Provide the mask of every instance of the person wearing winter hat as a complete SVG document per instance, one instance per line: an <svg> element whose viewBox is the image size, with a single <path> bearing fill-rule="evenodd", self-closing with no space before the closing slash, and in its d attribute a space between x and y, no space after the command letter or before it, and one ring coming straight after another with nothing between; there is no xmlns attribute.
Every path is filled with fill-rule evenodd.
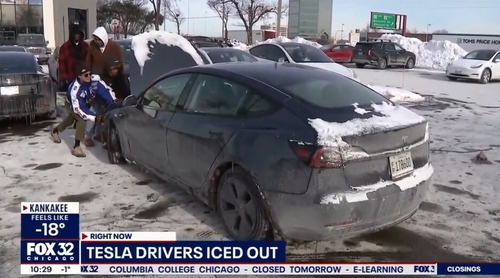
<svg viewBox="0 0 500 278"><path fill-rule="evenodd" d="M104 27L97 27L93 33L93 40L90 42L89 49L86 59L86 65L93 73L101 76L106 73L106 68L107 66L106 61L106 57L116 57L116 59L120 61L121 66L123 67L123 56L122 51L118 43L114 41L109 39L108 33Z"/></svg>
<svg viewBox="0 0 500 278"><path fill-rule="evenodd" d="M108 88L108 87L99 82L97 84L93 85L91 81L91 71L81 63L77 65L77 68L78 77L70 84L66 94L66 98L65 105L68 111L68 114L64 120L52 130L51 135L52 138L55 143L61 143L61 139L59 134L69 127L76 121L76 126L74 146L70 153L77 157L85 157L86 155L81 148L80 143L85 137L86 122L88 121L100 123L105 118L101 115L98 115L90 109L93 101L96 99L102 99L105 103L109 104L113 103L115 99L113 94Z"/></svg>
<svg viewBox="0 0 500 278"><path fill-rule="evenodd" d="M112 89L115 93L116 98L120 100L124 99L131 94L130 89L130 84L128 79L123 72L121 62L117 59L112 58L114 57L109 57L107 61L107 65L108 71L107 76L107 83Z"/></svg>
<svg viewBox="0 0 500 278"><path fill-rule="evenodd" d="M68 40L60 46L58 60L59 80L58 80L60 87L63 87L65 91L70 83L78 76L76 65L81 62L85 62L88 52L89 46L84 40L84 35L83 31L76 27L72 27L74 28L70 31L70 35Z"/></svg>

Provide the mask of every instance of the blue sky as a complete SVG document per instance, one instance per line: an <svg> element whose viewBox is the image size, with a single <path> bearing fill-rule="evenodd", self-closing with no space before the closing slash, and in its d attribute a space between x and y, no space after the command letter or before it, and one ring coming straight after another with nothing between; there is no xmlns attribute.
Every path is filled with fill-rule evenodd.
<svg viewBox="0 0 500 278"><path fill-rule="evenodd" d="M500 0L495 0L333 0L333 19L332 30L333 34L344 26L345 33L351 30L364 28L369 21L370 11L400 14L408 15L408 28L417 29L421 32L425 32L428 24L432 24L428 31L446 29L451 33L500 34ZM222 31L221 21L217 14L208 8L205 0L179 0L179 7L185 16L189 17L181 27L181 32L196 35L221 36ZM245 29L236 25L240 22L237 19L230 19L229 30ZM175 31L175 24L167 23L165 28L169 31ZM275 21L275 17L267 20L268 24ZM261 24L256 24L255 29L259 28Z"/></svg>

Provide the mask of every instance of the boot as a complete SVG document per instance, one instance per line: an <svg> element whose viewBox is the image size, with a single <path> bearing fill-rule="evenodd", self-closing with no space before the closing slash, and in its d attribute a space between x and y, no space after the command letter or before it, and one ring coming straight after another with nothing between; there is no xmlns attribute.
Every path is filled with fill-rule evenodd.
<svg viewBox="0 0 500 278"><path fill-rule="evenodd" d="M86 157L86 154L85 154L80 146L77 146L79 147L75 147L71 152L73 156L74 155L76 157L81 157L79 158Z"/></svg>
<svg viewBox="0 0 500 278"><path fill-rule="evenodd" d="M86 138L84 141L84 145L87 147L91 147L95 146L95 142L90 138Z"/></svg>
<svg viewBox="0 0 500 278"><path fill-rule="evenodd" d="M59 135L59 133L55 133L54 131L51 131L51 134L50 134L54 143L59 143L57 144L61 143L61 139Z"/></svg>

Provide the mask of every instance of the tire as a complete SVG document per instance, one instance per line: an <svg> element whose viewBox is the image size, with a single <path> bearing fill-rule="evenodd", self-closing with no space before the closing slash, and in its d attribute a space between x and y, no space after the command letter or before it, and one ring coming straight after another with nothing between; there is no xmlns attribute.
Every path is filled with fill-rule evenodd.
<svg viewBox="0 0 500 278"><path fill-rule="evenodd" d="M126 162L121 150L121 146L120 143L118 133L115 126L111 121L109 125L106 146L108 155L108 159L111 164L125 164Z"/></svg>
<svg viewBox="0 0 500 278"><path fill-rule="evenodd" d="M238 240L261 240L265 239L271 226L266 213L263 208L263 201L260 193L252 178L240 167L236 167L226 171L221 178L218 187L216 202L217 210L226 230L233 239Z"/></svg>
<svg viewBox="0 0 500 278"><path fill-rule="evenodd" d="M409 58L406 62L405 67L407 69L412 69L415 65L415 60L413 58Z"/></svg>
<svg viewBox="0 0 500 278"><path fill-rule="evenodd" d="M449 76L447 76L448 79L452 81L454 81L458 80L458 78Z"/></svg>
<svg viewBox="0 0 500 278"><path fill-rule="evenodd" d="M491 70L487 68L488 69L484 69L482 73L480 78L479 83L484 84L486 84L490 82L491 78Z"/></svg>
<svg viewBox="0 0 500 278"><path fill-rule="evenodd" d="M381 69L386 69L387 67L387 60L385 58L381 58L378 62L378 68Z"/></svg>
<svg viewBox="0 0 500 278"><path fill-rule="evenodd" d="M364 68L365 66L365 64L362 64L356 63L356 67L359 68Z"/></svg>

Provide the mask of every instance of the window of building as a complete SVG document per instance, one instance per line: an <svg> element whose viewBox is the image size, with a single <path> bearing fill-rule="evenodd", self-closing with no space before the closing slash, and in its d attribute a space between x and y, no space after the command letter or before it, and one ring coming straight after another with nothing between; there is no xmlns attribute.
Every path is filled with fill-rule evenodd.
<svg viewBox="0 0 500 278"><path fill-rule="evenodd" d="M14 0L1 0L0 3L3 5L14 5L15 1L14 3Z"/></svg>
<svg viewBox="0 0 500 278"><path fill-rule="evenodd" d="M29 1L30 0L15 0L15 4L18 5L28 5Z"/></svg>
<svg viewBox="0 0 500 278"><path fill-rule="evenodd" d="M2 17L1 15L2 25L5 26L14 26L16 25L15 6L13 5L2 5L1 11Z"/></svg>
<svg viewBox="0 0 500 278"><path fill-rule="evenodd" d="M42 4L42 0L29 0L29 5L37 6L41 6Z"/></svg>

